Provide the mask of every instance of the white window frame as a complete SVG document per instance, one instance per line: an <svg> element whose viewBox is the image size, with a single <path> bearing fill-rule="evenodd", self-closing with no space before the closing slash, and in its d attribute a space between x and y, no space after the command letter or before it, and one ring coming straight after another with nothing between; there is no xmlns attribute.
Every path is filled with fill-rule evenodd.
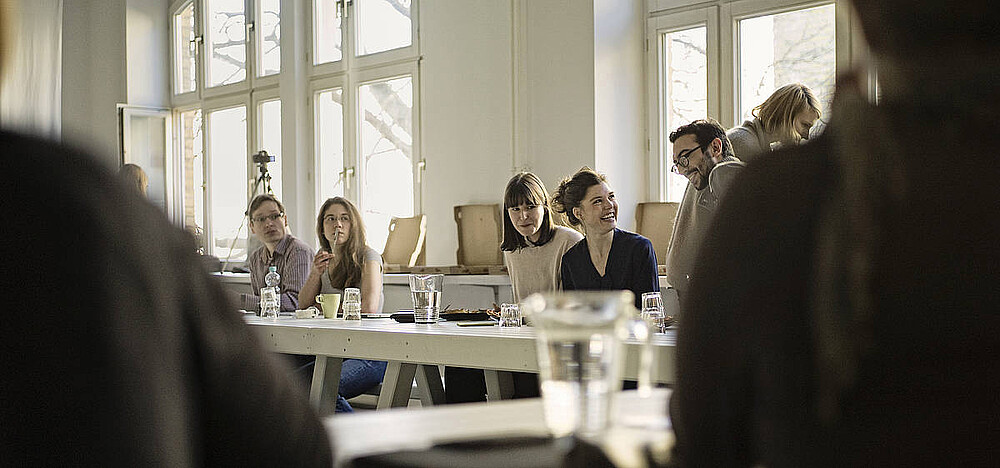
<svg viewBox="0 0 1000 468"><path fill-rule="evenodd" d="M661 98L659 70L660 53L658 43L658 33L694 27L699 21L708 25L708 42L709 80L708 101L709 117L716 118L726 129L735 126L740 119L739 96L738 20L808 8L834 3L835 9L836 74L841 76L857 65L866 52L857 21L853 18L847 0L710 0L648 0L647 34L648 130L650 199L663 201L667 200L666 185L666 172L669 168L664 157L667 145L661 122ZM712 11L717 11L715 22L717 33L712 33ZM718 72L712 72L713 64Z"/></svg>
<svg viewBox="0 0 1000 468"><path fill-rule="evenodd" d="M349 118L348 111L356 107L355 100L346 82L346 77L342 75L335 75L311 81L309 86L310 94L309 104L311 111L310 137L313 142L313 153L315 157L313 161L313 173L314 191L317 195L317 201L321 203L322 186L321 182L322 174L322 165L320 151L320 136L317 130L319 119L319 111L316 101L318 94L340 88L342 92L342 134L344 138L342 152L346 163L349 154L355 154L354 148L356 148L355 135L356 119ZM351 191L356 184L348 180L347 167L341 167L339 173L344 179L344 197L351 197Z"/></svg>
<svg viewBox="0 0 1000 468"><path fill-rule="evenodd" d="M262 76L258 76L258 71L263 68L262 57L258 54L263 36L259 32L259 24L262 17L261 0L246 0L251 4L247 8L249 18L252 23L252 40L248 41L248 45L252 50L252 54L248 53L247 61L249 62L253 56L253 68L248 70L248 79L251 83L251 87L255 88L271 86L276 86L283 70L279 68L279 72L272 75ZM281 27L280 20L281 20L279 11L279 28Z"/></svg>
<svg viewBox="0 0 1000 468"><path fill-rule="evenodd" d="M211 254L215 253L212 205L213 195L213 183L210 169L213 158L210 142L213 133L209 117L212 112L240 106L246 106L248 162L246 178L248 198L252 195L253 182L257 179L257 166L250 161L250 155L260 150L259 133L259 106L262 102L280 99L278 86L283 71L269 76L258 77L259 58L257 53L260 40L256 25L261 11L260 0L243 0L246 18L246 78L240 82L212 87L207 86L208 80L207 52L208 22L205 17L208 0L176 0L170 6L170 82L173 128L173 164L179 165L182 159L180 154L181 126L176 124L182 112L200 109L202 113L202 135L204 187L201 194L204 209L203 230L205 253ZM174 40L178 33L173 17L192 3L195 13L196 58L195 62L197 79L194 91L177 94ZM183 200L183 182L177 175L173 184L178 192L172 196L177 200ZM183 220L183 203L176 203L179 207L179 219ZM282 12L282 26L290 26L286 21L286 14ZM241 236L247 235L248 226L244 226ZM179 168L174 174L182 174ZM276 163L282 164L281 158Z"/></svg>
<svg viewBox="0 0 1000 468"><path fill-rule="evenodd" d="M203 36L198 32L202 31L201 22L201 2L197 0L178 0L172 5L169 16L170 26L170 69L171 73L170 80L170 87L172 98L172 103L175 108L196 103L200 100L202 82L201 78L204 74L201 57ZM177 85L175 81L178 72L175 52L173 48L178 33L174 19L176 15L190 4L194 4L195 26L195 68L196 84L194 90L183 93L177 93Z"/></svg>
<svg viewBox="0 0 1000 468"><path fill-rule="evenodd" d="M134 163L135 161L129 151L129 143L132 133L131 127L132 121L131 117L139 116L162 119L164 123L164 138L165 142L163 166L164 170L164 209L168 217L175 222L179 223L183 221L183 203L177 200L183 189L180 185L179 179L176 175L180 169L180 160L174 156L173 150L174 146L173 135L174 135L172 113L170 109L118 104L120 132L119 151L122 164Z"/></svg>
<svg viewBox="0 0 1000 468"><path fill-rule="evenodd" d="M846 6L845 2L836 0L805 1L799 0L739 0L722 7L722 13L729 23L723 30L722 41L722 54L733 58L732 67L728 67L729 79L733 86L723 89L723 109L731 110L731 114L724 112L720 114L722 125L729 129L741 122L741 110L740 94L741 84L738 70L740 69L740 57L738 52L740 49L738 23L742 20L806 9L825 5L834 4L837 17ZM843 64L850 62L850 50L840 48L844 32L837 27L835 45L836 76L846 73L847 69L842 68Z"/></svg>
<svg viewBox="0 0 1000 468"><path fill-rule="evenodd" d="M204 215L201 228L202 232L200 241L205 249L205 254L210 252L207 224L209 223L208 209L205 204L208 200L208 184L207 147L205 139L207 126L205 110L199 105L193 104L175 106L172 110L171 122L172 126L172 139L173 149L171 153L176 176L173 183L176 188L176 198L178 223L186 229L185 218L184 182L182 178L184 173L183 161L184 157L183 151L184 129L180 123L181 115L187 112L201 110L202 114L201 128L202 146L202 155L201 168L203 176L203 184L200 188L200 193L198 193L199 187L195 187L195 197L201 196Z"/></svg>
<svg viewBox="0 0 1000 468"><path fill-rule="evenodd" d="M354 175L356 183L352 184L353 195L359 204L359 209L363 212L366 201L363 197L363 192L360 188L361 181L365 180L365 170L360 151L361 131L361 124L359 91L361 86L372 82L389 80L406 76L410 76L413 96L412 119L413 128L411 128L412 146L411 158L413 178L414 202L413 211L414 215L422 213L422 183L424 162L421 156L420 146L420 123L418 118L420 114L419 93L419 80L418 65L415 61L410 63L398 63L384 67L376 68L370 68L360 71L356 75L356 80L350 84L350 100L354 105L349 110L345 106L345 121L348 114L353 125L345 125L349 127L352 133L351 138L354 144L353 150L350 154L345 151L345 164L349 159L355 167Z"/></svg>
<svg viewBox="0 0 1000 468"><path fill-rule="evenodd" d="M670 146L668 138L671 129L665 129L661 120L664 95L664 85L661 73L663 66L661 62L662 50L660 38L662 34L698 27L706 26L707 89L707 106L708 116L719 115L720 108L719 91L719 55L718 38L719 18L718 7L713 6L669 15L658 15L650 17L647 21L647 58L650 70L648 74L648 91L651 98L648 125L650 135L649 154L649 187L657 193L650 194L654 199L663 200L668 199L667 184L671 165L662 157Z"/></svg>
<svg viewBox="0 0 1000 468"><path fill-rule="evenodd" d="M204 205L205 216L203 230L205 238L205 253L214 255L215 249L213 219L211 215L213 196L214 198L211 165L214 157L211 146L211 138L212 132L210 114L216 111L230 109L242 106L246 107L247 123L247 129L246 142L247 148L253 148L255 130L253 102L248 95L232 95L203 102L202 111L204 164L203 169L205 187L204 194ZM245 175L247 198L249 202L253 187L253 183L256 179L256 166L250 162L248 153L247 173ZM242 234L249 232L249 226L244 223Z"/></svg>
<svg viewBox="0 0 1000 468"><path fill-rule="evenodd" d="M353 0L349 7L349 13L341 25L343 37L342 44L342 58L338 61L312 65L316 44L314 31L315 23L315 5L317 1L336 1L332 0L308 0L311 2L308 14L307 24L309 37L308 44L308 59L307 66L311 68L310 76L316 78L338 73L343 73L351 69L357 70L397 63L414 61L419 58L419 0L413 0L411 4L410 16L411 22L411 42L409 46L362 56L354 56L357 39L355 4L358 0Z"/></svg>
<svg viewBox="0 0 1000 468"><path fill-rule="evenodd" d="M251 118L248 111L248 131L250 139L249 154L255 154L262 150L266 150L277 157L273 164L282 165L283 161L285 155L276 153L271 149L262 147L262 131L261 126L263 122L261 114L261 104L272 101L281 101L278 88L274 87L255 91L252 95L252 111L253 117ZM255 164L251 164L251 174L255 181L257 176ZM285 184L280 180L282 189L284 190ZM284 177L284 169L282 166L281 176ZM249 123L253 123L253 127L249 128Z"/></svg>
<svg viewBox="0 0 1000 468"><path fill-rule="evenodd" d="M411 42L409 46L357 57L355 53L356 39L356 0L349 5L349 12L342 24L342 59L338 61L313 65L315 41L315 2L321 0L312 0L308 12L307 24L309 31L307 65L310 69L310 85L311 127L314 159L313 163L315 192L318 199L321 192L320 173L319 139L317 133L318 111L315 107L315 97L318 92L339 87L343 89L344 155L344 196L356 203L360 211L364 212L365 206L360 185L364 179L362 159L359 145L361 128L359 124L360 114L358 94L360 86L368 82L392 79L409 75L412 80L413 103L412 154L414 181L414 214L422 213L422 185L424 161L420 149L420 107L419 0L413 0L410 8L411 30Z"/></svg>

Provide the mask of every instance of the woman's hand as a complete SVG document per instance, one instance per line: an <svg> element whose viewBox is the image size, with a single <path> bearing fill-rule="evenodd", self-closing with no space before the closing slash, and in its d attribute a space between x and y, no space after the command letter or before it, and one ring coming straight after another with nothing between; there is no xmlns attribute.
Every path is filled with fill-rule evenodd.
<svg viewBox="0 0 1000 468"><path fill-rule="evenodd" d="M332 259L335 258L333 254L329 252L321 250L314 257L310 272L310 276L314 276L319 277L326 272Z"/></svg>

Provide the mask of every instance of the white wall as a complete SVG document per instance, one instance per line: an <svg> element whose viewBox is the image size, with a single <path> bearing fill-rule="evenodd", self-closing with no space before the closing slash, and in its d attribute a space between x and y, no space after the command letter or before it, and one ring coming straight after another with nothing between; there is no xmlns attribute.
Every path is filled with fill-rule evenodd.
<svg viewBox="0 0 1000 468"><path fill-rule="evenodd" d="M422 61L420 66L421 94L422 155L427 161L422 196L423 209L428 218L427 263L433 265L456 264L457 229L453 213L454 205L489 203L502 203L502 190L512 173L512 105L511 0L435 0L420 3Z"/></svg>
<svg viewBox="0 0 1000 468"><path fill-rule="evenodd" d="M594 49L594 11L592 2L573 0L527 0L523 4L525 14L522 18L524 56L521 61L524 67L525 103L519 114L523 120L524 158L527 168L539 175L551 193L562 178L571 174L584 165L595 166Z"/></svg>
<svg viewBox="0 0 1000 468"><path fill-rule="evenodd" d="M606 174L619 202L619 227L630 230L635 229L635 209L638 202L645 201L649 191L646 173L645 75L643 66L644 46L644 5L642 0L596 0L594 8L595 39L594 50L595 156L596 169Z"/></svg>
<svg viewBox="0 0 1000 468"><path fill-rule="evenodd" d="M74 0L63 2L62 140L68 144L82 146L94 153L97 159L109 167L114 167L119 164L116 104L126 101L125 23L126 11L124 0Z"/></svg>
<svg viewBox="0 0 1000 468"><path fill-rule="evenodd" d="M155 107L166 107L169 103L168 21L167 4L164 0L73 0L63 2L62 140L67 143L87 148L108 167L116 167L120 163L117 107L119 103Z"/></svg>
<svg viewBox="0 0 1000 468"><path fill-rule="evenodd" d="M530 170L539 175L552 192L560 180L586 165L607 173L620 199L620 226L633 229L635 203L645 200L645 98L643 56L645 3L641 0L599 0L592 2L573 0L502 0L469 2L440 0L421 3L421 55L423 155L428 163L423 194L423 208L428 217L427 264L436 265L456 263L457 235L452 206L473 203L502 203L502 190L514 170Z"/></svg>

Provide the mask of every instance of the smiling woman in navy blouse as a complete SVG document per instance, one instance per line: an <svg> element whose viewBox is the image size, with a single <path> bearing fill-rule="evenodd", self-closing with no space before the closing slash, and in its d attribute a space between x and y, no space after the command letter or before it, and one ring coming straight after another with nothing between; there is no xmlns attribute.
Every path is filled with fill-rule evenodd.
<svg viewBox="0 0 1000 468"><path fill-rule="evenodd" d="M640 307L641 295L646 292L659 291L655 253L650 241L643 236L617 228L618 205L614 193L608 185L605 176L587 167L583 167L571 177L563 180L557 189L553 198L553 204L558 212L565 213L570 223L583 228L585 238L572 247L562 256L561 275L564 290L631 290L635 296L636 308Z"/></svg>

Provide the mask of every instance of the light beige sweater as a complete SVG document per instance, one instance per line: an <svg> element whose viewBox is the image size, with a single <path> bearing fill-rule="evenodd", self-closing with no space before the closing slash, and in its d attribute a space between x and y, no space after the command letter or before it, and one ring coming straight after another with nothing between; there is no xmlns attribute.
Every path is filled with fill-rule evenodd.
<svg viewBox="0 0 1000 468"><path fill-rule="evenodd" d="M726 158L712 169L709 175L709 185L700 191L689 183L677 212L672 235L666 258L667 280L677 293L678 297L682 297L687 291L696 260L700 242L708 232L708 228L719 204L732 182L745 165L738 158Z"/></svg>
<svg viewBox="0 0 1000 468"><path fill-rule="evenodd" d="M562 226L555 226L555 233L548 243L540 246L530 246L513 251L504 251L503 255L512 283L514 300L520 302L524 298L536 292L549 292L558 290L562 288L560 273L562 255L571 247L583 239L583 235L576 231Z"/></svg>

